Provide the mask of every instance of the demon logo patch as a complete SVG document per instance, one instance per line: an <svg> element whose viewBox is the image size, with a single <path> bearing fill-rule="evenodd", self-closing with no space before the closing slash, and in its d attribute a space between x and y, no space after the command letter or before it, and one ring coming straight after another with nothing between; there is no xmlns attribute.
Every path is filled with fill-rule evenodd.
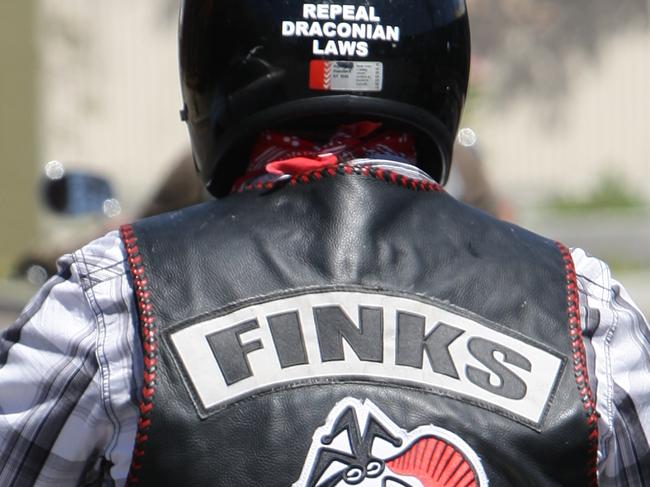
<svg viewBox="0 0 650 487"><path fill-rule="evenodd" d="M489 483L479 457L466 442L450 431L431 425L423 425L409 432L399 427L371 401L347 398L337 404L328 416L326 424L316 430L300 478L292 487L339 487L352 486L375 487L487 487Z"/></svg>

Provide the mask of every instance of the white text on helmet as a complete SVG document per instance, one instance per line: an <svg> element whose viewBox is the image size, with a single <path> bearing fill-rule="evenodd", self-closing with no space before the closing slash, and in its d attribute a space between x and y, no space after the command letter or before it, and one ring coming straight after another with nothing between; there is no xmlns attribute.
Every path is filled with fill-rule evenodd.
<svg viewBox="0 0 650 487"><path fill-rule="evenodd" d="M303 18L307 19L322 20L335 20L341 18L342 20L360 22L380 22L381 18L376 15L375 7L370 7L350 5L326 4L304 4L303 9Z"/></svg>
<svg viewBox="0 0 650 487"><path fill-rule="evenodd" d="M304 21L284 21L282 25L282 32L284 37L308 37L352 39L399 42L400 38L400 28L396 26L388 26L369 24L356 24L327 22L323 24L316 22L311 23Z"/></svg>
<svg viewBox="0 0 650 487"><path fill-rule="evenodd" d="M286 20L282 22L281 31L283 37L299 37L315 39L312 43L312 53L319 56L345 56L368 57L370 53L369 41L391 42L395 45L400 42L401 31L399 26L389 26L380 24L381 18L377 13L375 7L333 4L315 4L309 3L303 5L302 14L303 20ZM321 44L319 39L331 39Z"/></svg>

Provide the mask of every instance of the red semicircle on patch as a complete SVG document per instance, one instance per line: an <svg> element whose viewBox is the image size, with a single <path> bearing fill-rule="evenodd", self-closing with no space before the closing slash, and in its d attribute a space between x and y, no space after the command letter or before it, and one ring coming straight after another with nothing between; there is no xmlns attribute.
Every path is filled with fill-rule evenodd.
<svg viewBox="0 0 650 487"><path fill-rule="evenodd" d="M424 487L478 487L479 483L475 472L470 463L461 452L445 441L434 437L424 437L415 442L412 447L403 454L386 462L386 466L396 474L414 477L420 481Z"/></svg>

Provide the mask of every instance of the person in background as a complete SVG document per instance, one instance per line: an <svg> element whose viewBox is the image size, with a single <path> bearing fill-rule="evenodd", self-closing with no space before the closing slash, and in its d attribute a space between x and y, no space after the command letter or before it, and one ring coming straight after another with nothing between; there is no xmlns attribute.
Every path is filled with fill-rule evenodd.
<svg viewBox="0 0 650 487"><path fill-rule="evenodd" d="M650 391L648 323L603 262L465 205L442 189L450 174L453 145L467 90L470 56L468 15L463 0L358 0L344 4L261 0L184 0L181 7L180 52L184 105L196 166L208 191L218 199L126 225L62 258L58 274L45 285L0 343L0 485L49 485L385 486L642 486L650 482Z"/></svg>

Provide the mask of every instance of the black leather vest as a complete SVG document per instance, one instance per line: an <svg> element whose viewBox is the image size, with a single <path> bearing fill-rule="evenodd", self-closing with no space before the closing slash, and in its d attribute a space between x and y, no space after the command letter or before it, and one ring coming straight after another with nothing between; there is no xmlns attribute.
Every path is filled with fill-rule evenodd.
<svg viewBox="0 0 650 487"><path fill-rule="evenodd" d="M568 249L515 226L495 220L454 200L435 185L411 180L389 172L340 166L319 171L284 183L254 188L223 199L122 227L139 308L145 358L145 383L130 482L137 485L240 486L567 486L596 485L596 417L588 383L579 320L575 272Z"/></svg>

